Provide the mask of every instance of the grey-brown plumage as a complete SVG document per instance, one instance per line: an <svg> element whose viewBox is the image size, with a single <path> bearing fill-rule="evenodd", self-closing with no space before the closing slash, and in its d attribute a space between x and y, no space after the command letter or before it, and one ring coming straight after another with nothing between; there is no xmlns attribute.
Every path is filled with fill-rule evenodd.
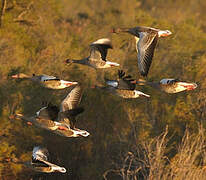
<svg viewBox="0 0 206 180"><path fill-rule="evenodd" d="M76 116L84 111L83 107L79 107L79 104L81 100L82 94L82 90L80 86L76 85L68 94L65 99L61 102L60 108L51 104L49 104L45 107L41 108L36 114L35 116L31 117L26 117L21 114L16 114L15 117L16 118L22 119L29 122L34 124L39 127L49 130L57 134L68 137L77 137L81 136L86 137L90 134L87 131L81 130L75 127L76 121Z"/></svg>
<svg viewBox="0 0 206 180"><path fill-rule="evenodd" d="M95 88L100 89L101 89L117 96L128 99L133 98L137 98L142 96L143 97L150 97L150 96L140 91L134 90L124 90L115 88L111 86L95 86Z"/></svg>
<svg viewBox="0 0 206 180"><path fill-rule="evenodd" d="M197 88L197 84L195 83L191 83L179 81L178 79L163 79L159 82L149 82L138 80L132 82L140 85L148 85L155 88L167 93L171 93L170 94L181 92L187 90L187 91L191 90L195 90L193 89Z"/></svg>
<svg viewBox="0 0 206 180"><path fill-rule="evenodd" d="M138 61L138 67L141 75L143 76L147 76L149 69L151 65L153 56L154 54L154 50L155 48L159 37L166 36L170 35L172 33L168 30L162 30L149 27L137 26L138 27L130 28L118 28L113 30L114 33L125 32L126 32L135 36L136 44L136 48L138 55L137 57Z"/></svg>
<svg viewBox="0 0 206 180"><path fill-rule="evenodd" d="M43 147L35 146L33 149L32 156L32 160L28 162L24 162L23 164L28 168L32 169L33 171L47 173L58 172L65 173L66 171L67 170L63 167L58 166L50 162L49 161L49 153L47 149Z"/></svg>
<svg viewBox="0 0 206 180"><path fill-rule="evenodd" d="M60 106L60 110L58 118L59 123L60 122L64 122L72 128L74 128L74 126L76 122L76 116L84 111L85 110L81 107L79 107L79 103L80 104L83 92L81 87L80 86L76 86L76 87L72 89L72 90L66 97L62 102Z"/></svg>
<svg viewBox="0 0 206 180"><path fill-rule="evenodd" d="M125 72L121 71L118 71L118 76L120 77L116 80L107 80L106 78L106 82L107 86L95 86L95 88L101 89L118 96L124 98L137 98L141 96L147 97L151 97L148 95L143 93L143 92L135 90L135 85L130 82L133 81L133 80L130 75L126 76L125 77Z"/></svg>
<svg viewBox="0 0 206 180"><path fill-rule="evenodd" d="M50 162L49 161L49 153L47 149L43 147L37 146L36 146L33 148L31 161L22 161L19 159L15 157L8 158L3 161L6 162L11 162L16 164L20 164L23 165L23 169L25 169L27 168L31 170L36 172L47 173L57 172L66 173L66 169L63 167L61 167Z"/></svg>
<svg viewBox="0 0 206 180"><path fill-rule="evenodd" d="M89 66L96 69L101 68L106 68L118 66L120 65L117 63L111 62L106 59L108 50L112 48L112 45L110 40L106 38L102 38L104 39L100 39L94 42L90 45L90 56L86 58L79 60L74 60L68 59L67 58L66 63L70 64L71 63L76 63Z"/></svg>
<svg viewBox="0 0 206 180"><path fill-rule="evenodd" d="M19 73L11 76L13 77L11 78L18 79L28 79L38 83L42 86L50 89L63 89L71 86L74 85L78 84L78 82L73 82L69 81L61 80L58 78L53 76L43 75L37 75L33 74L32 76L27 75L23 73Z"/></svg>

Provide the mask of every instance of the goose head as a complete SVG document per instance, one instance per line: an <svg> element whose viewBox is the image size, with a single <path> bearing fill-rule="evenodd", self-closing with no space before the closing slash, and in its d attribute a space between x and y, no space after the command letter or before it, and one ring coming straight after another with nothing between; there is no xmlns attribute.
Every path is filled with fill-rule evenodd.
<svg viewBox="0 0 206 180"><path fill-rule="evenodd" d="M136 28L115 28L117 29L113 28L112 31L112 33L118 33L116 34L124 32L129 33L135 36L138 36L138 30L137 32Z"/></svg>
<svg viewBox="0 0 206 180"><path fill-rule="evenodd" d="M72 60L68 58L68 59L65 60L65 64L70 65L73 61Z"/></svg>
<svg viewBox="0 0 206 180"><path fill-rule="evenodd" d="M18 78L22 79L26 78L30 78L31 77L23 73L20 73L10 76L14 79L20 79Z"/></svg>
<svg viewBox="0 0 206 180"><path fill-rule="evenodd" d="M113 33L118 33L125 32L129 32L130 29L128 28L115 28L117 29L114 28L110 31Z"/></svg>

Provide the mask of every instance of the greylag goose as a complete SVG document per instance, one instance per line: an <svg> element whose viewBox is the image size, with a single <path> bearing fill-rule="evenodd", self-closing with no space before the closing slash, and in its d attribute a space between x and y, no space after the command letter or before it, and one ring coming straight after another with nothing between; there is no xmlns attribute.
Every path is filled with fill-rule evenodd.
<svg viewBox="0 0 206 180"><path fill-rule="evenodd" d="M179 81L178 79L163 79L159 82L148 82L141 80L137 80L130 82L133 83L141 85L150 85L150 86L160 90L167 93L176 93L181 92L187 90L187 91L191 90L195 90L193 89L197 88L197 84L195 83L191 83Z"/></svg>
<svg viewBox="0 0 206 180"><path fill-rule="evenodd" d="M24 165L27 168L37 172L48 173L57 172L66 173L66 169L63 167L61 167L49 162L48 160L49 158L49 153L47 149L42 147L36 146L33 149L32 156L32 160L30 161L22 161L18 159L15 157L7 158L2 161L5 163L12 162L12 163Z"/></svg>
<svg viewBox="0 0 206 180"><path fill-rule="evenodd" d="M102 38L104 39L100 39L94 42L90 45L90 56L86 58L79 60L74 60L68 59L67 58L66 63L70 64L71 63L76 63L89 66L96 69L101 68L106 68L115 67L119 66L119 64L114 62L111 62L106 59L108 49L113 47L110 40L106 38Z"/></svg>
<svg viewBox="0 0 206 180"><path fill-rule="evenodd" d="M74 85L78 84L78 82L73 82L62 80L61 80L58 78L53 76L43 75L37 75L33 74L32 76L27 75L23 73L19 73L11 76L13 77L11 78L18 79L29 79L35 82L37 82L41 84L43 86L47 88L54 89L63 89L71 86Z"/></svg>
<svg viewBox="0 0 206 180"><path fill-rule="evenodd" d="M49 173L54 172L58 172L65 173L66 171L67 170L63 167L58 166L49 162L48 160L49 156L49 154L48 149L37 146L33 148L32 159L32 161L28 164L28 168L29 167L35 171L40 172Z"/></svg>
<svg viewBox="0 0 206 180"><path fill-rule="evenodd" d="M137 98L141 96L146 97L150 97L150 96L140 91L136 90L135 91L135 86L131 83L133 80L130 75L126 76L125 77L125 73L122 71L118 71L119 78L117 79L119 80L108 80L106 79L105 81L107 85L108 86L95 86L95 88L101 89L116 95L123 98Z"/></svg>
<svg viewBox="0 0 206 180"><path fill-rule="evenodd" d="M76 85L68 94L64 100L62 102L60 106L60 110L58 107L48 104L48 106L42 108L37 112L35 116L31 117L26 117L21 114L16 114L14 118L21 119L22 119L28 122L37 126L51 131L62 136L71 137L81 137L79 136L85 137L90 136L88 132L84 130L81 130L75 127L76 121L76 116L84 111L84 109L80 107L78 107L81 100L82 94L82 90L80 86Z"/></svg>
<svg viewBox="0 0 206 180"><path fill-rule="evenodd" d="M138 55L137 57L138 61L138 68L142 76L147 76L152 60L154 54L154 50L155 48L159 37L164 37L168 36L172 34L169 30L162 30L149 27L139 26L132 28L121 28L113 29L113 31L111 32L115 33L126 32L135 36L136 44L136 48Z"/></svg>
<svg viewBox="0 0 206 180"><path fill-rule="evenodd" d="M136 90L123 90L115 88L111 86L95 86L95 88L101 89L113 94L123 98L137 98L142 96L143 97L150 97L150 95L148 95L140 91Z"/></svg>

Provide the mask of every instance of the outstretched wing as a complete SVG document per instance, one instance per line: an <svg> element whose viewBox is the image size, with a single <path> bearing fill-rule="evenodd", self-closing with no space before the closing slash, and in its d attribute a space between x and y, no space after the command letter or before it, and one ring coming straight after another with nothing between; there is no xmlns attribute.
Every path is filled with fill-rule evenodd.
<svg viewBox="0 0 206 180"><path fill-rule="evenodd" d="M76 85L69 93L63 101L62 101L59 114L58 121L60 121L64 122L69 126L72 128L73 128L76 122L75 116L80 113L84 111L84 109L77 106L81 103L80 102L82 97L82 90L80 86L81 85Z"/></svg>
<svg viewBox="0 0 206 180"><path fill-rule="evenodd" d="M81 85L76 85L68 94L64 100L62 101L60 109L60 112L63 112L77 108L81 100L82 96L82 92L83 92L81 87L79 86Z"/></svg>
<svg viewBox="0 0 206 180"><path fill-rule="evenodd" d="M106 38L102 38L104 39L100 39L94 42L90 45L91 50L90 53L90 58L88 58L92 61L94 61L101 60L106 61L107 52L109 48L112 48L112 45L110 40Z"/></svg>
<svg viewBox="0 0 206 180"><path fill-rule="evenodd" d="M118 84L118 89L125 90L134 90L136 86L135 84L131 83L131 81L135 80L131 78L133 77L130 75L125 76L125 72L122 70L118 70L119 81Z"/></svg>
<svg viewBox="0 0 206 180"><path fill-rule="evenodd" d="M41 160L45 161L48 161L49 155L49 153L47 149L42 147L36 146L33 148L32 157L32 161L43 161Z"/></svg>
<svg viewBox="0 0 206 180"><path fill-rule="evenodd" d="M48 106L42 108L36 113L37 117L50 120L56 121L57 119L59 110L58 107L50 103L47 105Z"/></svg>
<svg viewBox="0 0 206 180"><path fill-rule="evenodd" d="M110 80L105 78L105 82L107 85L117 89L124 90L134 90L136 86L133 82L132 84L131 81L134 81L134 79L130 79L133 77L129 75L125 76L125 72L122 70L118 70L118 76L119 76L117 80Z"/></svg>
<svg viewBox="0 0 206 180"><path fill-rule="evenodd" d="M143 76L147 76L152 60L154 54L154 50L156 46L158 38L158 34L156 32L150 33L144 32L140 32L139 34L139 38L140 38L136 45L137 46L138 56L138 67L141 75Z"/></svg>

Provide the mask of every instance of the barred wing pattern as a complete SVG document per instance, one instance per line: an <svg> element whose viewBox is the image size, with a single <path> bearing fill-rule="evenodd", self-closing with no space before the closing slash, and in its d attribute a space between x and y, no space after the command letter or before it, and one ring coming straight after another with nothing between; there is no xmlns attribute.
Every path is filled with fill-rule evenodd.
<svg viewBox="0 0 206 180"><path fill-rule="evenodd" d="M69 93L63 101L62 101L60 109L60 112L63 112L77 108L81 100L82 96L82 90L80 86L81 85L78 85L74 87Z"/></svg>
<svg viewBox="0 0 206 180"><path fill-rule="evenodd" d="M152 60L154 54L154 50L156 46L158 38L158 34L157 33L153 33L141 32L140 34L140 38L137 44L136 43L138 54L138 67L141 75L143 76L147 76Z"/></svg>

